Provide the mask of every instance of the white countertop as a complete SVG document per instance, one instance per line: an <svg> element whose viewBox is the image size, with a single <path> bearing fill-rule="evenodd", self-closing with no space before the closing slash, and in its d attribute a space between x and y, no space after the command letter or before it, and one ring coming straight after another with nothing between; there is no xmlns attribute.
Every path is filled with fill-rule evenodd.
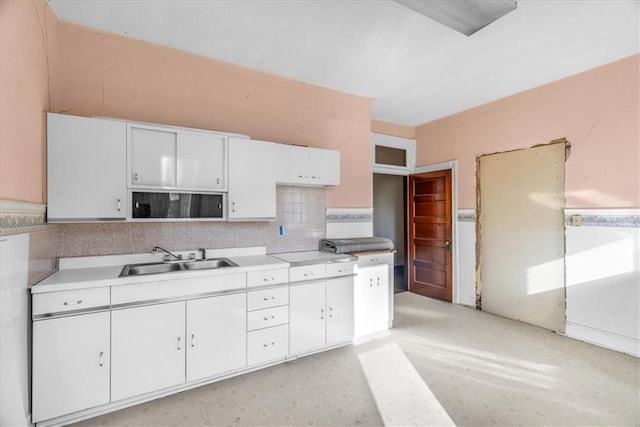
<svg viewBox="0 0 640 427"><path fill-rule="evenodd" d="M302 251L298 252L278 253L271 254L271 256L278 258L291 264L301 265L328 262L354 261L358 258L347 254L337 254L328 252L316 251Z"/></svg>
<svg viewBox="0 0 640 427"><path fill-rule="evenodd" d="M280 259L264 254L259 253L246 255L241 252L235 251L239 255L226 257L238 266L204 270L178 271L158 274L118 277L127 261L117 265L100 265L102 260L92 260L87 263L89 267L80 267L80 262L75 263L76 268L61 269L37 284L31 287L31 294L108 286L116 286L137 283L157 282L161 281L221 275L258 270L282 268L289 268L289 263ZM135 255L128 259L136 259L140 257ZM127 256L118 256L125 260Z"/></svg>

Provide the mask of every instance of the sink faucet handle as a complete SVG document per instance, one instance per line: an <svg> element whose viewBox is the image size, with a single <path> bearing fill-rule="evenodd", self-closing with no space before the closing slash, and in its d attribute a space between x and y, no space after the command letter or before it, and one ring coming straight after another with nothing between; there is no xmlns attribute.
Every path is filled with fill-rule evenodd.
<svg viewBox="0 0 640 427"><path fill-rule="evenodd" d="M201 252L201 259L206 259L206 250L203 248L199 248L198 251Z"/></svg>

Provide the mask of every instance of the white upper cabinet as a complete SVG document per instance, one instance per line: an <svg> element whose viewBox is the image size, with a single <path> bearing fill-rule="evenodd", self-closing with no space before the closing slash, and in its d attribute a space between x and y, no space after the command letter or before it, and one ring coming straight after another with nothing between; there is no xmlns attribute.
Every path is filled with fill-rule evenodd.
<svg viewBox="0 0 640 427"><path fill-rule="evenodd" d="M226 190L226 138L220 135L192 132L176 129L134 124L128 124L129 161L129 186L133 188L174 188L186 190L222 191Z"/></svg>
<svg viewBox="0 0 640 427"><path fill-rule="evenodd" d="M126 220L126 126L124 122L47 113L47 180L48 196L47 217L49 222L91 221L100 220Z"/></svg>
<svg viewBox="0 0 640 427"><path fill-rule="evenodd" d="M314 185L340 185L340 152L333 150L329 150L314 148L308 148L309 154L309 175L310 183Z"/></svg>
<svg viewBox="0 0 640 427"><path fill-rule="evenodd" d="M194 133L182 132L178 134L177 151L177 183L178 187L220 190L226 189L226 169L227 161L225 145L225 138L221 136L209 135Z"/></svg>
<svg viewBox="0 0 640 427"><path fill-rule="evenodd" d="M264 220L274 220L276 216L276 190L274 148L277 144L261 141L235 138L229 137L229 172L228 221Z"/></svg>
<svg viewBox="0 0 640 427"><path fill-rule="evenodd" d="M177 155L176 151L177 134L174 132L129 125L130 135L130 146L131 178L130 185L135 186L176 187L176 161Z"/></svg>
<svg viewBox="0 0 640 427"><path fill-rule="evenodd" d="M306 185L339 185L340 181L340 154L338 151L282 144L276 144L277 161L276 182L283 184Z"/></svg>

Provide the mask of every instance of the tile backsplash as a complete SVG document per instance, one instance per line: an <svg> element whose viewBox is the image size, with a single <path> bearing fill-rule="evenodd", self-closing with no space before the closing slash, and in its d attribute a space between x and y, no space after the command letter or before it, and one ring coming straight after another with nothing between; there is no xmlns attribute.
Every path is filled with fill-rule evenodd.
<svg viewBox="0 0 640 427"><path fill-rule="evenodd" d="M277 186L277 219L273 222L168 222L146 223L102 223L62 224L58 225L58 257L85 256L149 252L156 245L175 251L196 249L200 247L211 248L220 248L254 246L265 246L270 253L292 251L313 250L318 248L318 240L325 237L325 189L320 187ZM280 236L278 232L279 225L284 227L284 235Z"/></svg>

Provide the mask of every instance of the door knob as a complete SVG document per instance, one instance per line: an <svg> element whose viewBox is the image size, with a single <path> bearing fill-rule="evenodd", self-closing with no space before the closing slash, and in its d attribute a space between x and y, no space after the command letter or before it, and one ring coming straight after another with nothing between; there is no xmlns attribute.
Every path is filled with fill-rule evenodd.
<svg viewBox="0 0 640 427"><path fill-rule="evenodd" d="M451 248L451 241L447 240L445 242L445 248L448 250L452 249Z"/></svg>

